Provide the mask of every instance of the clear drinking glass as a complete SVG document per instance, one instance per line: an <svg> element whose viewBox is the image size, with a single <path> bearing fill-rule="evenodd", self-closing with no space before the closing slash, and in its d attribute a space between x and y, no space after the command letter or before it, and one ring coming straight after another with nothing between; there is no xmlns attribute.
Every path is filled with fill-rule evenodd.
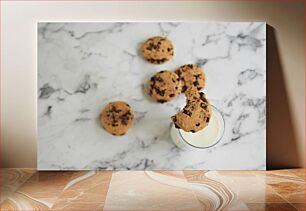
<svg viewBox="0 0 306 211"><path fill-rule="evenodd" d="M216 107L212 106L212 116L209 122L209 123L204 129L197 132L196 133L186 132L180 129L175 128L174 124L172 124L170 131L171 137L173 142L180 148L185 150L192 149L198 149L198 150L210 148L216 145L222 138L224 133L225 127L225 122L223 116L219 110Z"/></svg>

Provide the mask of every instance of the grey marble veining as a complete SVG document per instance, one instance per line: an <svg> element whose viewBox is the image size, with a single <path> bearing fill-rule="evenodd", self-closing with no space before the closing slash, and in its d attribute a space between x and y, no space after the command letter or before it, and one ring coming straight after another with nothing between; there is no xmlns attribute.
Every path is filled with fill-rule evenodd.
<svg viewBox="0 0 306 211"><path fill-rule="evenodd" d="M38 23L38 170L88 169L195 169L266 169L266 24L261 22L243 22L165 23ZM200 65L207 74L207 85L204 91L212 102L222 113L225 119L225 135L215 147L201 151L182 151L171 142L169 131L171 122L170 117L184 106L185 100L183 94L174 100L164 104L154 103L145 93L144 86L152 75L160 70L167 69L172 70L186 63L194 63ZM122 137L111 136L101 128L98 119L102 108L107 102L121 100L128 102L135 111L135 121L128 134ZM154 65L145 61L138 52L143 41L154 35L167 36L175 45L175 54L172 60L162 65Z"/></svg>

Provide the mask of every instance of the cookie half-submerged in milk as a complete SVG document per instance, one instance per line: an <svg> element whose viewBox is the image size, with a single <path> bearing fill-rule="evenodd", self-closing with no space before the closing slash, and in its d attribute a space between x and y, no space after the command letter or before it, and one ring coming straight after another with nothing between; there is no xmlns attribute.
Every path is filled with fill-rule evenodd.
<svg viewBox="0 0 306 211"><path fill-rule="evenodd" d="M194 133L199 131L205 128L208 124L210 120L212 112L211 104L210 103L203 92L198 92L196 88L192 88L194 89L187 90L185 93L187 100L186 99L186 104L182 111L179 112L175 115L171 117L172 120L176 128L181 129L187 132L192 132Z"/></svg>
<svg viewBox="0 0 306 211"><path fill-rule="evenodd" d="M121 136L126 134L128 130L132 125L134 117L134 114L132 109L129 104L126 103L122 101L116 101L114 102L108 103L103 109L100 118L101 124L102 126L105 130L113 135L117 136Z"/></svg>

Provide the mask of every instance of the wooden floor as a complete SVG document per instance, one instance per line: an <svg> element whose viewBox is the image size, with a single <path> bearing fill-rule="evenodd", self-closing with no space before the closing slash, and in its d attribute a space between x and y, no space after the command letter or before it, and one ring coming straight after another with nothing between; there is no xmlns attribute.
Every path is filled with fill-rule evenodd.
<svg viewBox="0 0 306 211"><path fill-rule="evenodd" d="M114 171L50 172L38 172L33 169L1 169L1 210L101 210L278 210L305 210L305 169L299 169L268 171Z"/></svg>

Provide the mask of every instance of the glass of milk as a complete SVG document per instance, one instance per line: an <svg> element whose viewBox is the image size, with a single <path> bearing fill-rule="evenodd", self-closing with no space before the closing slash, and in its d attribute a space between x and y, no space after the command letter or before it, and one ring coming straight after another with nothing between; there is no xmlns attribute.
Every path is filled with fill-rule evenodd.
<svg viewBox="0 0 306 211"><path fill-rule="evenodd" d="M170 133L173 141L178 147L185 150L192 149L206 149L211 147L217 144L221 139L224 133L225 126L225 122L223 117L221 113L216 107L212 106L212 115L210 120L207 126L203 129L195 133L190 132L186 132L181 129L179 129L175 128L174 124L172 124Z"/></svg>

